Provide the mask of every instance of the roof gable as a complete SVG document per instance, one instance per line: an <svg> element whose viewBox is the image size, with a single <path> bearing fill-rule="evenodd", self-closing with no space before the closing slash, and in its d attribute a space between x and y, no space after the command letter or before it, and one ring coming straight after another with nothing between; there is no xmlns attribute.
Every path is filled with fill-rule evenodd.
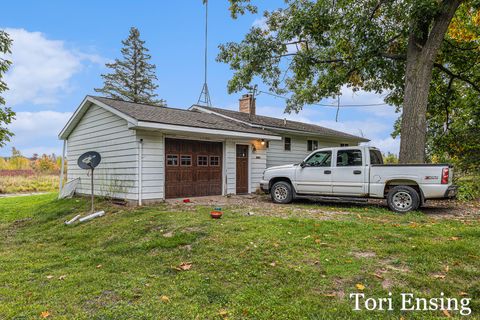
<svg viewBox="0 0 480 320"><path fill-rule="evenodd" d="M111 112L124 119L129 123L130 127L139 127L142 123L150 126L153 124L159 124L181 126L190 129L187 131L192 132L191 128L207 129L242 133L256 135L267 135L276 138L277 135L271 132L216 115L197 111L158 106L129 102L102 97L87 96L82 102L59 135L59 139L66 139L74 129L88 109L93 104L97 105Z"/></svg>

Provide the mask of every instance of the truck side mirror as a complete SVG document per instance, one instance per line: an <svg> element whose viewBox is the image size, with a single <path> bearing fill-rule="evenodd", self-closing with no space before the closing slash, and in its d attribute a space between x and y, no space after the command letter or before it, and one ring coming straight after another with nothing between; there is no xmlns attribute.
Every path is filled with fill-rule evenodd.
<svg viewBox="0 0 480 320"><path fill-rule="evenodd" d="M306 168L306 164L305 161L303 161L300 163L300 167L304 168L305 166Z"/></svg>

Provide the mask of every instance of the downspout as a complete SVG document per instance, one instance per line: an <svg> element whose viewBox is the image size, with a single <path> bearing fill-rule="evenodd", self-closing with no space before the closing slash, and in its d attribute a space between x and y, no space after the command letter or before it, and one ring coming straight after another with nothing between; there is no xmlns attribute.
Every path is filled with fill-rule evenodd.
<svg viewBox="0 0 480 320"><path fill-rule="evenodd" d="M59 197L63 188L64 174L65 159L66 147L67 140L65 138L63 141L63 146L61 164L60 178L59 185Z"/></svg>
<svg viewBox="0 0 480 320"><path fill-rule="evenodd" d="M143 139L140 139L139 142L138 164L138 205L142 207L142 197L143 185L142 181L143 171L142 166L143 168Z"/></svg>

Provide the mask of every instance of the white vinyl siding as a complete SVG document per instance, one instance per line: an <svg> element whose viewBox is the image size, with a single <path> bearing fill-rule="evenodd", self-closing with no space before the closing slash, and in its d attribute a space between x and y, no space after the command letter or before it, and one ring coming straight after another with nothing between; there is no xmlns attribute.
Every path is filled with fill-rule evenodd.
<svg viewBox="0 0 480 320"><path fill-rule="evenodd" d="M292 164L301 162L312 151L308 151L308 140L318 140L318 149L328 147L332 147L339 146L340 142L327 141L321 138L304 137L300 136L284 135L281 141L269 141L269 147L267 150L267 157L266 166L268 167L284 165L288 164ZM291 138L291 150L287 152L284 148L284 140L285 136Z"/></svg>
<svg viewBox="0 0 480 320"><path fill-rule="evenodd" d="M164 165L165 160L164 155L164 136L161 132L138 130L136 135L137 141L143 138L142 179L142 200L157 200L164 199Z"/></svg>
<svg viewBox="0 0 480 320"><path fill-rule="evenodd" d="M262 180L263 174L266 168L267 160L267 155L266 144L262 146L258 141L251 142L255 145L255 151L252 150L250 154L251 159L250 162L251 167L250 170L250 178L251 192L256 192L260 187L260 181Z"/></svg>
<svg viewBox="0 0 480 320"><path fill-rule="evenodd" d="M227 140L224 145L225 147L225 166L224 170L226 175L226 194L236 194L236 146L235 141Z"/></svg>
<svg viewBox="0 0 480 320"><path fill-rule="evenodd" d="M77 192L81 194L90 194L90 178L87 174L89 170L80 169L77 164L78 157L86 151L98 151L102 158L101 162L94 172L94 190L96 195L100 195L129 200L136 200L138 191L137 174L137 158L138 146L135 137L135 131L127 129L127 121L93 104L85 114L68 138L67 145L68 180L80 178L80 183L77 188Z"/></svg>

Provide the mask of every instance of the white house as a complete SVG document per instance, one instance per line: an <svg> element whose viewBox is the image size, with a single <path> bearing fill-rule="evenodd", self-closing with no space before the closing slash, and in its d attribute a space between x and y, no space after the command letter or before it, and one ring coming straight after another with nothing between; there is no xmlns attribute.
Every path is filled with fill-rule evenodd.
<svg viewBox="0 0 480 320"><path fill-rule="evenodd" d="M90 194L90 181L87 171L77 167L77 158L86 151L98 151L101 155L102 161L95 171L95 194L123 199L141 204L145 202L184 197L251 193L257 190L263 172L267 167L298 162L314 149L327 146L356 145L368 139L310 124L263 116L255 115L255 102L251 95L244 95L240 101L238 112L229 110L194 105L188 110L134 103L99 97L87 96L82 102L59 135L66 145L66 158L68 162L68 180L80 178L77 194Z"/></svg>

